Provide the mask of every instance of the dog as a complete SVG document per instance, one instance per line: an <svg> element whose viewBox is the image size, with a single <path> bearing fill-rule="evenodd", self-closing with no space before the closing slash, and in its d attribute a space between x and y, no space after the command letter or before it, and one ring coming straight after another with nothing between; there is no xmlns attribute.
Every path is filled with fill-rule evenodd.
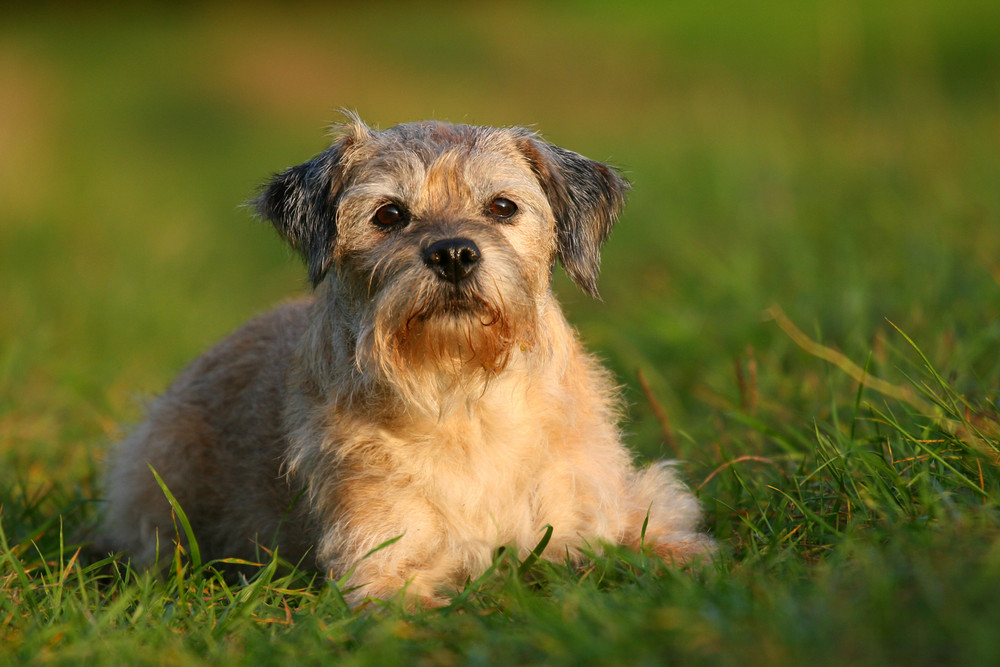
<svg viewBox="0 0 1000 667"><path fill-rule="evenodd" d="M268 181L251 204L305 260L314 294L257 317L193 362L150 408L147 419L113 451L106 479L106 507L97 543L104 552L126 552L136 566L163 567L173 541L186 542L154 469L187 517L203 559L258 557L262 549L345 580L346 598L353 603L398 595L416 606L440 606L466 579L484 572L501 546L524 556L550 531L544 557L575 562L608 543L644 548L678 565L713 552L713 540L699 531L700 506L667 463L635 468L619 432L620 399L609 373L583 348L549 288L557 258L580 289L596 298L600 251L622 209L629 184L615 169L546 142L530 130L418 121L377 131L350 114L326 151Z"/></svg>

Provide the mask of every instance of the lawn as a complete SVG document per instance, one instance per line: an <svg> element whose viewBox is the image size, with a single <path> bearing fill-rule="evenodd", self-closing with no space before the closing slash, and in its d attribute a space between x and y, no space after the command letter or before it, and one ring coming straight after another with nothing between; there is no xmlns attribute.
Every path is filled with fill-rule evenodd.
<svg viewBox="0 0 1000 667"><path fill-rule="evenodd" d="M158 4L142 11L18 4L0 13L0 663L273 664L335 660L349 664L998 664L1000 657L1000 4L989 2L681 2L555 3L310 5ZM493 568L444 609L411 613L394 604L350 610L335 585L264 563L250 580L236 583L182 557L165 578L81 564L72 538L97 516L102 456L187 362L249 317L307 289L303 266L241 205L270 174L321 151L340 107L354 108L374 126L420 119L534 127L555 143L620 166L634 184L629 204L604 251L600 302L588 299L558 270L554 287L583 339L616 372L628 403L627 438L639 459L675 458L706 509L706 527L723 546L714 562L676 571L640 553L606 553L583 569L498 555Z"/></svg>

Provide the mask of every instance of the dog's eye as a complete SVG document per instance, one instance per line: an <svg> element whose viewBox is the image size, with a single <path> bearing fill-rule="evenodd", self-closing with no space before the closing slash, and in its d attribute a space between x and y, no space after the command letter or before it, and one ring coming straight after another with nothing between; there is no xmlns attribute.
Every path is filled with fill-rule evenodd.
<svg viewBox="0 0 1000 667"><path fill-rule="evenodd" d="M498 197L491 202L488 209L490 214L499 218L507 219L514 215L517 212L518 208L516 204L510 200L502 197Z"/></svg>
<svg viewBox="0 0 1000 667"><path fill-rule="evenodd" d="M379 226L387 228L391 227L400 226L407 222L407 217L405 211L396 204L388 203L378 208L373 217L373 222Z"/></svg>

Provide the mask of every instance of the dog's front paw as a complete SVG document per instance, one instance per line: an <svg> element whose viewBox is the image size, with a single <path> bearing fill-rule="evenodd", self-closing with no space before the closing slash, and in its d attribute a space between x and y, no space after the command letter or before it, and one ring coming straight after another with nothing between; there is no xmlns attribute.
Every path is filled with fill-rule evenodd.
<svg viewBox="0 0 1000 667"><path fill-rule="evenodd" d="M676 539L670 539L668 535L653 543L650 547L652 553L663 560L668 564L676 567L680 567L701 560L706 560L712 557L717 551L717 545L709 536L698 533L680 536Z"/></svg>
<svg viewBox="0 0 1000 667"><path fill-rule="evenodd" d="M407 581L398 576L382 576L354 588L345 594L345 598L352 607L359 608L375 601L387 601L396 600L409 610L440 608L449 604L449 600L439 594L438 587L418 576Z"/></svg>

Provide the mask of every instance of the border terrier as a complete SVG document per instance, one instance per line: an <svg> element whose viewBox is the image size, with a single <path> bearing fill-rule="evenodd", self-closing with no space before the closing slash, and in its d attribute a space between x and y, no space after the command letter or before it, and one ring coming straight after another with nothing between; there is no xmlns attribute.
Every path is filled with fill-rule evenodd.
<svg viewBox="0 0 1000 667"><path fill-rule="evenodd" d="M581 290L597 298L599 253L623 205L628 183L613 168L545 142L531 130L417 122L377 131L350 114L327 151L274 177L251 204L305 260L315 294L257 317L192 363L150 408L147 418L112 454L106 483L107 505L97 544L102 551L127 552L136 566L161 567L177 534L170 504L149 468L156 470L187 516L204 559L255 558L262 548L346 580L349 601L391 597L403 590L407 603L430 606L488 567L502 545L525 557L551 526L545 557L579 562L587 551L612 543L643 548L678 564L713 551L713 540L698 531L700 505L665 462L638 469L620 440L618 392L608 372L583 349L552 293L549 281L557 258Z"/></svg>

